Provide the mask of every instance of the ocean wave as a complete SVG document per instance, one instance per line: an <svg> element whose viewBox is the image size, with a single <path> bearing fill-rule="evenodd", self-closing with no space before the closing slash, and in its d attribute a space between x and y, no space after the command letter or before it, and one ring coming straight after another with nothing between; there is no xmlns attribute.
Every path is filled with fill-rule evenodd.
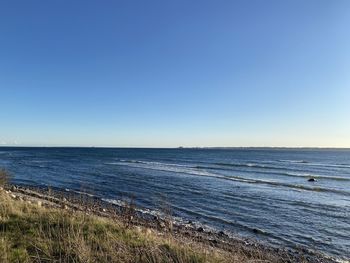
<svg viewBox="0 0 350 263"><path fill-rule="evenodd" d="M264 164L258 163L213 163L216 165L221 166L238 167L254 168L267 169L278 169L276 170L286 169L282 167L278 167Z"/></svg>
<svg viewBox="0 0 350 263"><path fill-rule="evenodd" d="M137 168L149 169L151 170L164 171L176 173L180 173L192 175L212 176L213 174L203 170L195 169L194 167L182 165L178 165L165 163L155 162L146 162L142 161L134 162L136 161L130 162L131 161L125 162L121 161L123 162L110 162L105 164L112 165L127 166Z"/></svg>
<svg viewBox="0 0 350 263"><path fill-rule="evenodd" d="M169 216L165 213L157 209L150 209L148 208L135 206L135 211L140 213L143 214L153 216L162 219L164 219ZM119 199L115 199L103 198L101 200L108 203L115 205L119 207L123 207L124 208L129 206L129 204L125 201ZM185 220L183 218L175 216L173 216L171 217L174 222L180 224L184 224Z"/></svg>
<svg viewBox="0 0 350 263"><path fill-rule="evenodd" d="M164 165L178 167L191 167L191 166L180 164L166 163L151 161L132 160L118 159L116 160L123 163L134 163L138 164L155 165Z"/></svg>
<svg viewBox="0 0 350 263"><path fill-rule="evenodd" d="M338 194L349 196L350 196L350 192L343 190L331 188L317 187L313 187L299 184L295 184L283 183L274 181L256 180L252 180L248 183L264 184L269 185L280 186L294 189L299 190L303 190L315 192L323 192L328 193L326 192Z"/></svg>
<svg viewBox="0 0 350 263"><path fill-rule="evenodd" d="M279 175L283 176L292 177L311 178L320 179L334 180L339 181L350 181L350 178L348 177L331 176L314 174L310 173L302 173L284 172L270 172L256 171L256 173L271 174Z"/></svg>
<svg viewBox="0 0 350 263"><path fill-rule="evenodd" d="M295 163L309 163L309 161L303 160L277 160L280 162Z"/></svg>
<svg viewBox="0 0 350 263"><path fill-rule="evenodd" d="M299 184L295 184L285 183L274 181L261 180L253 179L249 179L238 177L225 176L221 176L217 178L220 178L228 180L238 181L253 184L261 184L277 186L290 188L298 190L302 190L316 192L326 192L339 194L343 195L350 196L350 192L343 190L331 188L317 187L313 187Z"/></svg>
<svg viewBox="0 0 350 263"><path fill-rule="evenodd" d="M178 210L181 210L187 214L196 216L209 221L213 221L219 224L216 225L221 225L223 224L232 226L239 229L244 230L253 234L255 234L269 236L279 239L279 238L274 235L266 230L256 227L252 227L243 223L239 222L239 220L228 220L222 217L212 215L194 211L193 210L182 207L174 207ZM244 217L243 213L241 217ZM229 232L226 234L230 234Z"/></svg>
<svg viewBox="0 0 350 263"><path fill-rule="evenodd" d="M277 160L280 162L284 162L296 164L301 164L311 166L329 167L330 168L346 168L344 169L350 168L350 164L342 163L337 163L333 164L329 163L323 163L311 162L303 160Z"/></svg>
<svg viewBox="0 0 350 263"><path fill-rule="evenodd" d="M28 167L39 168L45 169L49 169L50 167L46 165L39 163L21 163L24 165Z"/></svg>
<svg viewBox="0 0 350 263"><path fill-rule="evenodd" d="M27 162L31 163L51 163L54 161L48 160L31 160Z"/></svg>
<svg viewBox="0 0 350 263"><path fill-rule="evenodd" d="M282 176L291 177L310 178L323 179L339 181L350 181L350 177L343 177L327 175L321 175L310 173L303 173L287 172L281 171L281 172L258 170L259 171L254 171L254 173L265 174L270 174ZM216 170L221 171L219 170L228 171L233 171L235 170L220 167L206 166L195 166L193 167L197 169L212 170Z"/></svg>
<svg viewBox="0 0 350 263"><path fill-rule="evenodd" d="M309 165L326 167L333 168L346 168L344 169L350 168L350 165L346 164L331 164L315 163L310 163Z"/></svg>
<svg viewBox="0 0 350 263"><path fill-rule="evenodd" d="M310 178L323 179L339 181L350 181L350 178L345 177L333 176L322 175L308 174L299 174L287 173L284 175L296 177Z"/></svg>
<svg viewBox="0 0 350 263"><path fill-rule="evenodd" d="M134 163L126 162L117 162L105 163L111 165L125 165L130 167L170 172L184 174L199 176L209 177L213 177L218 179L234 181L245 183L254 184L261 184L289 188L297 190L301 190L317 192L327 192L345 195L350 197L350 192L343 190L331 188L320 187L316 187L299 184L284 183L279 181L265 180L246 178L239 176L229 176L210 172L203 170L196 169L192 167L188 166L175 167L172 164L156 162L156 166L154 162L143 162L132 162ZM299 174L299 176L305 177L310 176L305 174Z"/></svg>

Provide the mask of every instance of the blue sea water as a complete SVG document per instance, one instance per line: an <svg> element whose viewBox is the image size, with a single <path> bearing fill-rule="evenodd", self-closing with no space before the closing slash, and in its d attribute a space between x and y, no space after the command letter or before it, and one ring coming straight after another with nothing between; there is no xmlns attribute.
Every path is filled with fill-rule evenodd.
<svg viewBox="0 0 350 263"><path fill-rule="evenodd" d="M162 202L166 201L170 206L173 216L179 220L190 221L230 234L255 238L274 245L294 246L304 246L310 249L321 251L329 255L345 259L350 259L350 150L302 149L140 149L114 148L0 148L0 166L9 170L14 176L14 183L36 186L51 186L73 191L85 191L107 201L117 203L124 198L133 195L137 204L148 211L158 211ZM315 178L316 182L309 182L308 178Z"/></svg>

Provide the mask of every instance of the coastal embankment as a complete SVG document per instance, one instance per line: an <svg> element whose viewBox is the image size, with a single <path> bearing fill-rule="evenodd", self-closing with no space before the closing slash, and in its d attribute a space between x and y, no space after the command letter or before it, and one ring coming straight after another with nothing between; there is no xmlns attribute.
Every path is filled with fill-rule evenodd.
<svg viewBox="0 0 350 263"><path fill-rule="evenodd" d="M295 250L273 247L251 240L230 237L222 232L211 232L201 227L197 228L189 222L182 224L177 224L166 211L162 217L143 213L134 204L132 200L125 200L118 205L105 202L92 196L53 189L36 188L12 185L0 189L0 230L2 234L0 242L0 262L149 262L316 262L335 262L334 260L304 249Z"/></svg>

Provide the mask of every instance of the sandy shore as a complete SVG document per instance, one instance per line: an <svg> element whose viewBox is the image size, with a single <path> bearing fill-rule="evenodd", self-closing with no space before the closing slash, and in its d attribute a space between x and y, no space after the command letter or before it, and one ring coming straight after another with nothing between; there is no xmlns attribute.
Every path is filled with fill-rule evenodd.
<svg viewBox="0 0 350 263"><path fill-rule="evenodd" d="M142 213L132 202L121 205L114 205L91 196L84 194L80 194L69 191L63 191L56 189L33 188L25 186L12 185L5 188L6 192L14 199L21 200L25 202L35 203L40 206L54 207L73 211L82 211L88 214L94 214L102 217L113 218L133 227L141 227L150 229L160 235L172 235L173 238L185 242L189 240L201 243L214 249L221 249L233 253L238 250L243 252L248 255L255 255L258 253L270 254L272 257L280 259L280 262L326 262L324 263L336 262L334 259L328 258L319 253L302 248L293 249L281 247L276 248L253 240L236 237L230 237L223 232L219 232L209 231L201 227L196 227L190 222L180 224L176 222L170 216L161 217L149 214Z"/></svg>

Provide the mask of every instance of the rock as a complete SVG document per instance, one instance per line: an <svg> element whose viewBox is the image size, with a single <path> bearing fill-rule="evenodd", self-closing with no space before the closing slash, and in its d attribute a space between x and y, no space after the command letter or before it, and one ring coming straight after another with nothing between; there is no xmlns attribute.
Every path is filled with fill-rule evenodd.
<svg viewBox="0 0 350 263"><path fill-rule="evenodd" d="M16 199L18 197L14 194L10 194L10 196L14 199Z"/></svg>
<svg viewBox="0 0 350 263"><path fill-rule="evenodd" d="M204 231L203 227L200 227L196 229L198 230L196 231L200 232L204 232Z"/></svg>
<svg viewBox="0 0 350 263"><path fill-rule="evenodd" d="M259 230L255 228L253 230L254 233L259 233Z"/></svg>
<svg viewBox="0 0 350 263"><path fill-rule="evenodd" d="M40 208L42 205L42 201L37 201L36 205L37 204Z"/></svg>
<svg viewBox="0 0 350 263"><path fill-rule="evenodd" d="M167 221L168 229L171 230L173 229L173 222L170 220L168 223Z"/></svg>
<svg viewBox="0 0 350 263"><path fill-rule="evenodd" d="M210 243L216 244L219 242L215 239L213 239L209 241L212 242Z"/></svg>
<svg viewBox="0 0 350 263"><path fill-rule="evenodd" d="M146 230L146 234L149 235L152 233L151 229L147 228Z"/></svg>
<svg viewBox="0 0 350 263"><path fill-rule="evenodd" d="M223 236L227 237L229 235L226 234L222 231L221 230L218 234L220 235L218 236Z"/></svg>
<svg viewBox="0 0 350 263"><path fill-rule="evenodd" d="M311 182L315 182L318 181L314 178L309 178L308 181Z"/></svg>

